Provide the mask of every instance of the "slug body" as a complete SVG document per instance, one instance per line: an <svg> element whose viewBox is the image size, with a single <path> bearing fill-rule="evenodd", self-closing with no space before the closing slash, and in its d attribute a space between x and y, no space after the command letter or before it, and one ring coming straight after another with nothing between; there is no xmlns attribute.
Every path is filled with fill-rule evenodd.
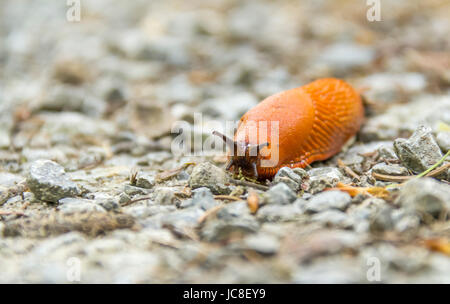
<svg viewBox="0 0 450 304"><path fill-rule="evenodd" d="M213 132L224 140L232 151L229 155L228 170L261 180L270 179L276 174L281 167L302 168L315 161L324 160L339 152L344 144L357 133L364 119L364 110L359 93L347 83L342 80L331 78L317 80L301 87L289 90L270 96L248 111L240 120L233 140L217 132ZM268 126L263 133L267 135L265 141L258 140L261 135L261 122L267 122ZM263 160L273 159L274 152L276 161L268 165L263 165ZM277 135L277 141L272 140L272 135ZM278 126L275 130L270 127L274 124Z"/></svg>

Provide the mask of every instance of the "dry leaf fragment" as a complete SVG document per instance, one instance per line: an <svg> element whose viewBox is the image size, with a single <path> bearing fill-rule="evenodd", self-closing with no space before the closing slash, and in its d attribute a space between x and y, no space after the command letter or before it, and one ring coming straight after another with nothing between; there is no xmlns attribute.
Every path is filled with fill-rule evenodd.
<svg viewBox="0 0 450 304"><path fill-rule="evenodd" d="M344 184L340 182L339 182L335 188L328 188L324 190L337 190L347 192L350 196L354 197L358 195L359 194L369 194L376 197L381 198L387 198L389 195L389 191L382 187L357 187L349 185Z"/></svg>
<svg viewBox="0 0 450 304"><path fill-rule="evenodd" d="M256 213L259 207L259 198L258 194L254 191L250 191L247 198L247 203L250 210L252 214Z"/></svg>
<svg viewBox="0 0 450 304"><path fill-rule="evenodd" d="M425 240L425 246L429 249L433 251L439 252L450 256L450 242L448 239L444 238L437 238L433 239Z"/></svg>

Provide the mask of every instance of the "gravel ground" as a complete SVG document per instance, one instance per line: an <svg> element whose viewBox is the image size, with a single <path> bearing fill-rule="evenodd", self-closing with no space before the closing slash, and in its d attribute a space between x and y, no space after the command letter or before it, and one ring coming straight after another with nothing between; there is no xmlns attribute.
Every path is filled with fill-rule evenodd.
<svg viewBox="0 0 450 304"><path fill-rule="evenodd" d="M444 161L429 177L411 178L436 164L450 148L450 6L447 1L381 1L381 22L367 22L365 1L237 1L229 0L199 1L81 1L81 22L67 22L65 1L0 1L0 282L167 283L404 283L450 283L450 166ZM205 140L210 137L213 121L236 120L261 99L277 92L305 84L315 79L330 76L342 78L364 92L367 119L354 142L334 157L304 170L283 168L271 183L256 184L235 179L224 170L226 157L220 152L199 156L178 155L170 149L175 135L170 132L176 120L194 124L196 112L204 114L191 132Z"/></svg>

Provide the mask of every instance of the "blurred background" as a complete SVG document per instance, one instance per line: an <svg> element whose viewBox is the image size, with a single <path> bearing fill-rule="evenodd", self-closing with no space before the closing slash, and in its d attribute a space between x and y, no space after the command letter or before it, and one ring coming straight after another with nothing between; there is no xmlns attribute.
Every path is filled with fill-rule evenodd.
<svg viewBox="0 0 450 304"><path fill-rule="evenodd" d="M201 1L149 1L81 0L80 22L69 22L66 15L71 7L63 1L1 0L0 5L0 148L33 146L48 147L61 143L92 144L92 137L113 138L123 131L138 134L157 141L157 145L167 146L171 124L176 120L193 121L193 112L202 112L206 117L237 120L245 111L270 94L302 85L317 78L334 76L344 78L358 88L367 89L366 98L379 105L407 102L419 93L448 94L450 55L450 1L441 0L419 1L381 1L381 21L369 22L366 17L369 6L363 1L243 1L223 0ZM40 121L30 120L18 127L16 121L37 113L43 113ZM393 137L396 133L383 134L368 130L368 138Z"/></svg>

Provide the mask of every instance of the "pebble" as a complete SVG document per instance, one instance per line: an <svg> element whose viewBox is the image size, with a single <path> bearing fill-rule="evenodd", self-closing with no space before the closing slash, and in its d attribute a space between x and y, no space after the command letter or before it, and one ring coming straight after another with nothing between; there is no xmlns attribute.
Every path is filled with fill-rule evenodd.
<svg viewBox="0 0 450 304"><path fill-rule="evenodd" d="M421 173L439 161L443 156L439 147L431 133L431 128L422 125L418 127L409 139L396 139L394 142L394 148L396 153L403 164L416 173Z"/></svg>
<svg viewBox="0 0 450 304"><path fill-rule="evenodd" d="M120 207L119 200L119 198L115 197L112 196L106 193L98 192L96 193L91 193L85 197L87 197L93 199L95 203L102 207L106 210L109 211L117 209Z"/></svg>
<svg viewBox="0 0 450 304"><path fill-rule="evenodd" d="M301 209L294 204L286 205L277 205L271 204L273 205L266 205L260 208L257 213L257 217L259 221L266 222L283 222L294 221L298 219L303 213Z"/></svg>
<svg viewBox="0 0 450 304"><path fill-rule="evenodd" d="M408 170L404 167L400 165L396 164L391 164L379 163L372 167L372 171L378 173L388 175L392 175L396 176L403 175L407 175L409 174Z"/></svg>
<svg viewBox="0 0 450 304"><path fill-rule="evenodd" d="M400 188L400 194L396 200L396 204L401 206L407 210L415 212L420 215L426 216L427 214L435 218L441 218L444 214L448 214L450 210L450 186L431 178L421 178L419 179L414 179L408 182Z"/></svg>
<svg viewBox="0 0 450 304"><path fill-rule="evenodd" d="M221 169L215 166L208 162L204 162L195 166L190 176L189 181L189 186L193 189L204 187L208 188L215 194L225 194L229 193L229 189L223 184L227 183L228 179L225 172Z"/></svg>
<svg viewBox="0 0 450 304"><path fill-rule="evenodd" d="M179 201L175 195L175 191L173 188L169 187L160 187L155 189L153 196L153 200L158 204L163 205L172 205Z"/></svg>
<svg viewBox="0 0 450 304"><path fill-rule="evenodd" d="M80 191L77 185L72 181L69 178L66 174L64 168L55 162L48 160L37 160L31 164L26 182L31 191L38 200L55 203L59 200L66 197L71 197L79 195Z"/></svg>
<svg viewBox="0 0 450 304"><path fill-rule="evenodd" d="M335 209L343 211L350 205L351 201L351 197L348 193L336 190L326 191L315 195L306 203L305 209L307 212L314 213L320 212L331 209Z"/></svg>
<svg viewBox="0 0 450 304"><path fill-rule="evenodd" d="M130 200L131 202L131 199L129 195L124 192L121 192L119 195L119 204L122 205L129 202Z"/></svg>
<svg viewBox="0 0 450 304"><path fill-rule="evenodd" d="M307 178L308 176L307 172L303 169L299 168L295 168L294 170L288 167L282 167L277 173L273 179L272 184L274 185L279 183L283 183L287 185L292 191L296 192L300 190L302 186L302 180Z"/></svg>
<svg viewBox="0 0 450 304"><path fill-rule="evenodd" d="M209 189L205 187L201 187L193 190L193 198L188 200L186 200L181 203L180 207L184 208L193 206L197 206L206 211L207 210L219 205L219 204L214 198L212 193Z"/></svg>
<svg viewBox="0 0 450 304"><path fill-rule="evenodd" d="M201 235L204 240L211 242L218 242L227 240L231 238L235 238L250 234L255 233L259 230L259 224L257 220L252 216L247 216L243 217L238 217L233 219L227 220L222 219L213 221L208 221L204 226L201 231Z"/></svg>
<svg viewBox="0 0 450 304"><path fill-rule="evenodd" d="M200 217L205 213L201 208L196 207L192 207L164 214L162 218L161 217L161 222L164 227L170 227L174 229L179 232L183 232L184 229L189 228L194 228L198 225L198 221Z"/></svg>
<svg viewBox="0 0 450 304"><path fill-rule="evenodd" d="M322 167L320 168L315 168L308 171L310 177L309 192L313 194L323 191L326 188L330 188L335 187L340 180L343 179L343 176L339 169L332 167Z"/></svg>
<svg viewBox="0 0 450 304"><path fill-rule="evenodd" d="M15 185L23 181L24 179L22 176L15 174L7 172L0 172L0 186L5 187L10 187Z"/></svg>
<svg viewBox="0 0 450 304"><path fill-rule="evenodd" d="M279 240L275 237L270 235L258 233L259 234L248 235L244 240L244 245L246 249L252 250L265 255L271 255L276 253L280 249L280 244Z"/></svg>
<svg viewBox="0 0 450 304"><path fill-rule="evenodd" d="M331 210L326 210L319 213L314 214L311 218L312 221L315 221L320 222L328 226L329 225L336 227L347 229L353 226L353 221L346 213L339 210L333 209L329 209Z"/></svg>
<svg viewBox="0 0 450 304"><path fill-rule="evenodd" d="M136 177L136 186L141 188L150 189L155 185L155 180L154 176L146 173L139 172L137 176Z"/></svg>
<svg viewBox="0 0 450 304"><path fill-rule="evenodd" d="M279 183L274 186L272 186L265 194L264 192L264 197L263 199L265 203L270 204L284 205L292 203L297 199L295 192L284 183Z"/></svg>
<svg viewBox="0 0 450 304"><path fill-rule="evenodd" d="M394 226L394 222L392 218L392 211L393 211L392 207L387 206L383 206L380 210L377 210L370 220L369 230L374 233L377 233L386 231L391 230Z"/></svg>
<svg viewBox="0 0 450 304"><path fill-rule="evenodd" d="M148 193L148 191L146 189L134 186L127 184L123 186L123 190L125 194L129 196L133 196L137 195L142 194L144 195Z"/></svg>
<svg viewBox="0 0 450 304"><path fill-rule="evenodd" d="M450 132L448 131L444 131L442 132L438 132L436 137L436 141L440 148L441 148L442 152L447 153L450 149Z"/></svg>
<svg viewBox="0 0 450 304"><path fill-rule="evenodd" d="M227 203L226 205L217 212L217 218L222 219L227 221L229 220L233 220L239 218L239 217L250 216L250 210L246 201L237 201L235 202Z"/></svg>
<svg viewBox="0 0 450 304"><path fill-rule="evenodd" d="M420 225L420 221L421 223L420 217L416 214L409 212L404 211L406 210L401 209L397 209L392 212L392 218L394 222L395 228L395 230L401 233L404 232L411 230L416 230Z"/></svg>
<svg viewBox="0 0 450 304"><path fill-rule="evenodd" d="M65 214L81 213L86 212L106 212L105 208L91 200L86 199L74 198L65 198L59 200L58 210Z"/></svg>

